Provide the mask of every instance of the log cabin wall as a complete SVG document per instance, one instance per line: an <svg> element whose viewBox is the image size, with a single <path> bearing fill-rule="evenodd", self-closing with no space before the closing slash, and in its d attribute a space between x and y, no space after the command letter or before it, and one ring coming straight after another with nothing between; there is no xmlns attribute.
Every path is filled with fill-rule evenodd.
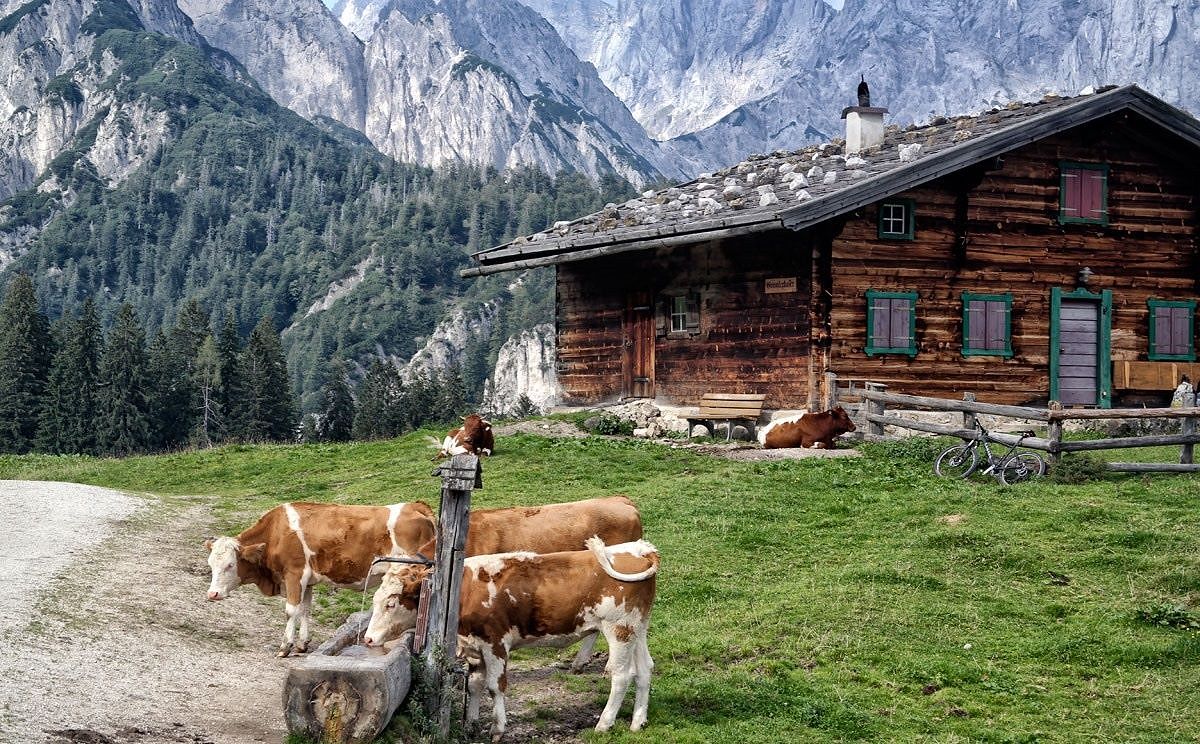
<svg viewBox="0 0 1200 744"><path fill-rule="evenodd" d="M1111 360L1147 360L1149 349L1149 299L1188 300L1197 298L1197 187L1179 162L1147 142L1165 139L1162 131L1134 123L1135 119L1121 113L1029 145L973 172L965 171L899 195L915 204L915 232L912 240L880 240L878 233L879 203L854 213L833 244L830 369L841 377L886 382L896 391L950 397L972 390L981 400L1012 404L1045 400L1049 397L1051 288L1071 291L1082 266L1093 270L1090 291L1112 290ZM916 355L866 355L866 292L870 290L916 291ZM1012 295L1012 356L964 356L962 292ZM1064 161L1108 164L1108 224L1059 224L1060 163Z"/></svg>
<svg viewBox="0 0 1200 744"><path fill-rule="evenodd" d="M625 341L624 321L630 291L645 290L652 296L656 321L654 344L654 394L675 405L697 405L704 393L766 393L766 408L803 407L808 396L810 313L811 246L799 234L782 229L772 232L657 251L635 252L558 266L556 308L559 377L567 404L593 404L626 396L622 357ZM686 331L670 332L669 296L693 296L698 303L698 325ZM766 293L766 279L783 279L780 292ZM787 291L788 279L795 278L795 291Z"/></svg>

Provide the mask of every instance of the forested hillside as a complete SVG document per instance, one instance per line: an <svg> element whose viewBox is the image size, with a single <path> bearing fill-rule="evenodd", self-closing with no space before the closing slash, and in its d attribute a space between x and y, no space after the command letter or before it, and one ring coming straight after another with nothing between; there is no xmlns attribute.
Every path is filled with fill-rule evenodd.
<svg viewBox="0 0 1200 744"><path fill-rule="evenodd" d="M107 327L122 303L128 303L149 337L175 324L186 301L196 300L218 328L233 317L242 338L265 317L280 329L295 392L304 408L315 409L326 363L336 356L366 368L375 355L405 360L452 306L508 296L509 276L467 284L456 275L468 253L626 197L631 187L613 176L597 185L578 175L550 176L532 169L503 173L469 166L439 170L397 163L379 154L356 133L332 124L323 130L278 105L251 83L221 74L199 49L146 30L121 0L101 0L82 21L81 34L93 39L90 56L46 87L69 104L98 83L114 103L81 129L74 141L31 186L0 205L0 236L35 227L39 232L4 273L25 272L33 277L39 306L50 319L77 313L89 298ZM128 117L135 111L165 120L163 144L119 183L96 172L96 137L102 126L135 127ZM546 277L530 277L505 307L486 348L476 349L468 387L476 390L493 352L511 331L549 318L551 295Z"/></svg>

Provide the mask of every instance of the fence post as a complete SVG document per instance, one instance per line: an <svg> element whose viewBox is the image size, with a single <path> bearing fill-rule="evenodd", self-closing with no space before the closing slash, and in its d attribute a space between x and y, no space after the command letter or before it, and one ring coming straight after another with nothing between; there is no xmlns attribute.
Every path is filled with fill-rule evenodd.
<svg viewBox="0 0 1200 744"><path fill-rule="evenodd" d="M866 398L866 410L868 414L874 414L878 416L883 416L885 411L885 406L884 402ZM884 436L884 425L876 422L868 421L868 435L873 436L880 437ZM864 386L868 392L886 392L887 384L867 382Z"/></svg>
<svg viewBox="0 0 1200 744"><path fill-rule="evenodd" d="M962 422L963 428L970 431L974 431L976 427L976 415L973 411L964 410L962 413ZM963 395L964 402L976 402L976 397L973 392L965 392Z"/></svg>
<svg viewBox="0 0 1200 744"><path fill-rule="evenodd" d="M1058 463L1061 458L1061 453L1060 449L1062 441L1063 428L1063 424L1061 419L1052 418L1048 423L1048 432L1047 436L1050 444L1050 451L1049 455L1051 463Z"/></svg>
<svg viewBox="0 0 1200 744"><path fill-rule="evenodd" d="M838 400L837 377L836 373L825 372L826 396L826 405L825 410L830 410L838 405Z"/></svg>
<svg viewBox="0 0 1200 744"><path fill-rule="evenodd" d="M1193 464L1193 455L1194 445L1191 443L1186 443L1181 446L1180 464ZM1195 433L1195 418L1191 417L1187 417L1182 420L1181 434L1190 435Z"/></svg>
<svg viewBox="0 0 1200 744"><path fill-rule="evenodd" d="M481 470L478 457L472 454L459 454L436 469L433 474L442 478L440 517L437 536L436 561L430 588L426 643L421 651L427 673L431 675L430 696L425 702L428 714L439 721L439 730L444 740L449 734L451 719L449 687L451 681L442 675L452 665L457 649L457 631L460 608L461 583L469 521L470 502L473 489L482 487ZM450 664L439 663L439 651L450 660Z"/></svg>

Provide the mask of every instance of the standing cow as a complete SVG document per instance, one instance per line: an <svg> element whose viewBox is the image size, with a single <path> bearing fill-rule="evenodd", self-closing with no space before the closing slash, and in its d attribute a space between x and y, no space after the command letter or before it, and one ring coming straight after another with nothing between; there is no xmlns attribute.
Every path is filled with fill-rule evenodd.
<svg viewBox="0 0 1200 744"><path fill-rule="evenodd" d="M308 648L313 585L323 583L362 590L368 578L372 586L388 568L383 564L370 567L375 556L412 553L435 538L435 522L431 508L422 502L393 504L389 506L354 506L299 502L282 504L267 512L252 526L235 537L218 537L206 541L212 575L207 597L211 601L223 600L240 585L255 584L265 596L284 594L287 623L278 656L288 656L293 650L304 652ZM299 621L299 642L295 643L295 625Z"/></svg>
<svg viewBox="0 0 1200 744"><path fill-rule="evenodd" d="M821 442L827 450L835 448L835 438L842 434L855 431L856 427L845 410L839 405L828 411L817 413L803 412L773 421L759 432L759 441L766 449L781 448L812 447Z"/></svg>
<svg viewBox="0 0 1200 744"><path fill-rule="evenodd" d="M529 645L564 647L586 634L604 632L610 651L607 669L611 676L610 696L595 728L600 732L611 729L631 680L637 679L631 731L639 731L646 723L652 663L647 641L648 626L655 595L659 556L655 547L644 540L607 547L600 538L589 538L586 550L543 554L523 552L467 557L464 565L458 633L459 650L473 665L469 682L468 721L478 720L482 691L486 688L493 698L493 737L498 740L506 728L505 693L507 686L507 663L510 650ZM415 626L420 587L430 571L429 567L409 565L390 568L373 599L373 613L363 641L369 646L379 646Z"/></svg>
<svg viewBox="0 0 1200 744"><path fill-rule="evenodd" d="M443 440L440 451L434 459L460 454L476 454L482 456L490 456L494 450L494 436L490 422L484 419L478 414L471 414L463 418L463 425L451 430Z"/></svg>

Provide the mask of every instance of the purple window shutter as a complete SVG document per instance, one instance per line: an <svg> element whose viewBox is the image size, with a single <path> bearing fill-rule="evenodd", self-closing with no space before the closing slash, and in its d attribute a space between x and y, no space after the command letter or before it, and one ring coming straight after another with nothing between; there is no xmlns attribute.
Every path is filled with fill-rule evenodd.
<svg viewBox="0 0 1200 744"><path fill-rule="evenodd" d="M1171 320L1171 338L1172 354L1185 355L1189 353L1190 340L1189 335L1189 308L1181 307L1170 308Z"/></svg>
<svg viewBox="0 0 1200 744"><path fill-rule="evenodd" d="M910 346L909 330L910 322L910 301L906 299L892 299L891 304L890 340L888 345L892 348L906 348Z"/></svg>
<svg viewBox="0 0 1200 744"><path fill-rule="evenodd" d="M1082 216L1080 210L1081 195L1080 170L1064 168L1063 173L1066 191L1063 206L1063 210L1067 216L1075 217Z"/></svg>
<svg viewBox="0 0 1200 744"><path fill-rule="evenodd" d="M986 303L979 300L971 300L968 304L967 337L966 341L968 349L983 349L986 338Z"/></svg>
<svg viewBox="0 0 1200 744"><path fill-rule="evenodd" d="M1082 202L1080 216L1090 219L1104 219L1103 193L1105 178L1105 171L1086 169L1082 171Z"/></svg>
<svg viewBox="0 0 1200 744"><path fill-rule="evenodd" d="M1172 328L1170 308L1160 307L1154 308L1155 340L1155 346L1154 350L1156 354L1172 354Z"/></svg>
<svg viewBox="0 0 1200 744"><path fill-rule="evenodd" d="M999 301L988 301L986 305L986 341L983 347L988 350L1004 350L1006 346L1006 303Z"/></svg>
<svg viewBox="0 0 1200 744"><path fill-rule="evenodd" d="M872 316L873 320L873 326L871 332L871 345L877 347L887 347L889 343L889 328L891 300L878 298L872 300L873 306Z"/></svg>

